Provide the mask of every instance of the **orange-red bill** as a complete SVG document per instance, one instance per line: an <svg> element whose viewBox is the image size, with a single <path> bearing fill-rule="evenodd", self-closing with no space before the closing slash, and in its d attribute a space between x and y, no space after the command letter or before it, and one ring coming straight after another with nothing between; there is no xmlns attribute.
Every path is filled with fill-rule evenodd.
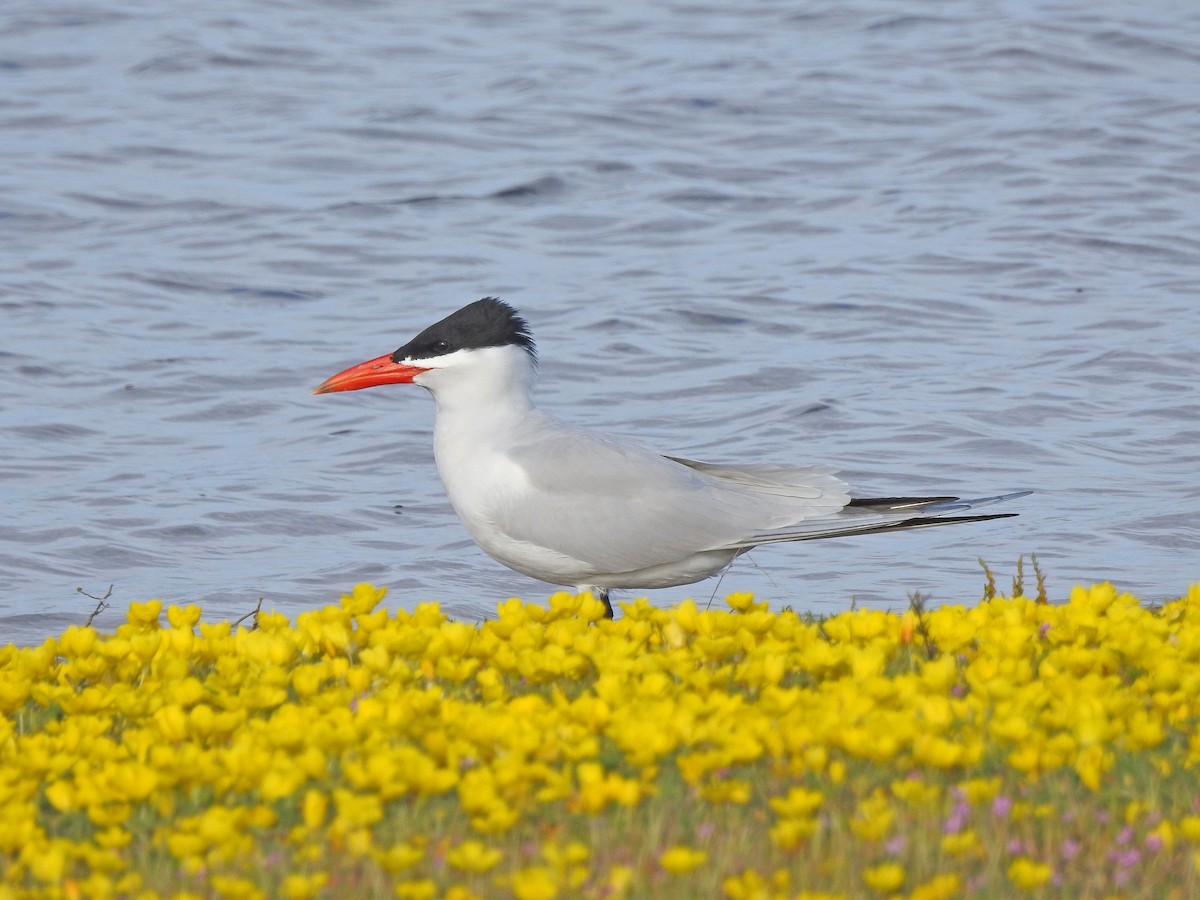
<svg viewBox="0 0 1200 900"><path fill-rule="evenodd" d="M411 383L414 377L428 370L427 368L415 367L393 362L389 354L356 365L334 375L325 381L314 390L312 394L321 394L333 392L357 390L380 385L400 383Z"/></svg>

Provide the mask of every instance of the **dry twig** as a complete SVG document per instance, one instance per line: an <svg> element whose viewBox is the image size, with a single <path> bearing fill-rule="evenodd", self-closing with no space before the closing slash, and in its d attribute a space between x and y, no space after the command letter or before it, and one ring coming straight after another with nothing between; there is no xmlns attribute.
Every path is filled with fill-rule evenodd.
<svg viewBox="0 0 1200 900"><path fill-rule="evenodd" d="M248 618L254 616L254 621L249 630L254 630L258 628L258 616L261 610L261 606L264 598L260 596L258 599L257 604L254 610L242 616L233 623L233 627L236 627Z"/></svg>
<svg viewBox="0 0 1200 900"><path fill-rule="evenodd" d="M96 601L97 605L88 618L85 623L85 627L90 627L96 616L111 605L106 602L112 595L114 585L110 584L109 588L102 597L97 597L83 590L82 587L77 586L76 592Z"/></svg>

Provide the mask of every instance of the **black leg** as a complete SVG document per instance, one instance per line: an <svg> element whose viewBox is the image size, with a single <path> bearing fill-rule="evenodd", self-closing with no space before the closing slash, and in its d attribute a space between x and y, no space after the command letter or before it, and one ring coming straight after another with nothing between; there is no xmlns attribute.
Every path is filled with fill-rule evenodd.
<svg viewBox="0 0 1200 900"><path fill-rule="evenodd" d="M605 617L612 620L614 617L613 609L609 597L610 590L606 588L600 589L598 598L602 601L605 607Z"/></svg>

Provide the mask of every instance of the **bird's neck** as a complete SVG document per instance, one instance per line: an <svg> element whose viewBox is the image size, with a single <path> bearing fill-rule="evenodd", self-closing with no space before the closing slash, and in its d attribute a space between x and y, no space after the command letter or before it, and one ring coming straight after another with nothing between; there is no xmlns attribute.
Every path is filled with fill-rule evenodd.
<svg viewBox="0 0 1200 900"><path fill-rule="evenodd" d="M435 394L437 426L453 423L459 426L491 427L501 422L518 420L526 416L534 407L531 393L527 391L488 390L484 392L467 395L453 394Z"/></svg>
<svg viewBox="0 0 1200 900"><path fill-rule="evenodd" d="M472 390L440 390L434 393L437 409L434 426L434 454L437 466L450 501L469 529L476 523L491 520L495 492L510 483L511 469L508 462L511 448L541 415L532 402L530 386L508 384L475 384Z"/></svg>

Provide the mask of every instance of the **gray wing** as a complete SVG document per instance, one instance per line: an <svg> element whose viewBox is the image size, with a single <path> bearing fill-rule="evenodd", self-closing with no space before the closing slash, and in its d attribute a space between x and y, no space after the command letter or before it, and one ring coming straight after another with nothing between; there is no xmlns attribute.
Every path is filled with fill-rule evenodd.
<svg viewBox="0 0 1200 900"><path fill-rule="evenodd" d="M845 486L827 467L719 466L666 457L635 443L619 442L556 423L536 428L537 437L510 447L511 458L527 475L526 492L498 514L498 523L509 537L551 549L592 566L596 572L630 571L675 561L703 551L748 546L754 536L793 527L810 518L829 519L850 501Z"/></svg>

